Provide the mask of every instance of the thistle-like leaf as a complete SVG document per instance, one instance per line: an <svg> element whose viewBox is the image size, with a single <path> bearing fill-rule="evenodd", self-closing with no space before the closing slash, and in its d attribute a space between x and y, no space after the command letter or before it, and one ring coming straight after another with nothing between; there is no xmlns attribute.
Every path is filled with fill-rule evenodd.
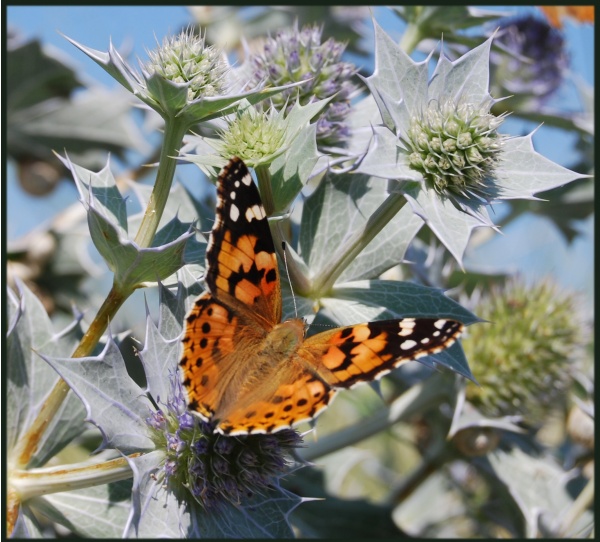
<svg viewBox="0 0 600 542"><path fill-rule="evenodd" d="M11 323L7 338L7 354L10 361L7 365L6 421L7 449L9 454L23 431L34 420L49 394L58 381L58 375L37 355L43 353L49 355L69 355L75 346L79 330L76 323L61 333L55 332L42 304L36 296L23 284L18 282L19 298L12 290L8 290L8 315ZM30 460L29 466L41 466L68 444L76 436L80 434L84 427L84 408L78 398L71 393L65 401L40 439L37 451Z"/></svg>
<svg viewBox="0 0 600 542"><path fill-rule="evenodd" d="M99 428L103 435L103 448L109 447L117 449L124 453L131 453L153 449L153 444L149 437L146 421L151 405L144 392L131 378L127 372L123 358L114 339L110 335L101 355L74 359L49 356L42 356L69 385L85 405L87 412L87 419Z"/></svg>
<svg viewBox="0 0 600 542"><path fill-rule="evenodd" d="M329 271L329 267L337 254L348 250L347 243L353 235L362 230L367 234L369 228L382 204L389 195L386 184L380 180L363 175L341 176L329 175L320 184L316 191L309 196L303 208L302 225L299 241L301 253L315 277ZM383 272L402 261L407 248L422 225L422 221L411 212L409 207L388 218L388 222L382 229L357 256L340 275L338 282L376 278Z"/></svg>

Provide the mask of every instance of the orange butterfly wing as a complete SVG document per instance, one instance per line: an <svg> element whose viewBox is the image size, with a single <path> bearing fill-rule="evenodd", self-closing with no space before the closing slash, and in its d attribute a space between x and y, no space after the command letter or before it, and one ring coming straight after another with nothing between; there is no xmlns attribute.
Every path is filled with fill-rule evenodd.
<svg viewBox="0 0 600 542"><path fill-rule="evenodd" d="M300 350L300 355L311 363L321 377L333 388L350 388L359 383L378 379L403 363L440 352L453 344L465 328L461 323L448 319L404 318L397 320L382 320L338 328L314 335L305 340Z"/></svg>
<svg viewBox="0 0 600 542"><path fill-rule="evenodd" d="M403 363L442 351L453 344L464 328L459 322L445 319L405 318L398 320L378 321L333 329L313 336L303 341L295 355L280 362L285 374L278 388L269 394L238 403L219 425L218 431L226 434L269 433L284 429L315 417L327 407L337 390L352 387L358 384L378 379Z"/></svg>
<svg viewBox="0 0 600 542"><path fill-rule="evenodd" d="M222 171L217 182L217 205L215 221L207 247L205 280L209 292L218 298L224 300L233 307L249 310L259 320L265 319L264 325L269 327L280 322L281 316L281 297L279 276L274 246L267 218L258 191L246 166L239 158L233 158Z"/></svg>
<svg viewBox="0 0 600 542"><path fill-rule="evenodd" d="M258 192L244 163L239 158L233 158L222 171L217 182L217 205L215 221L207 246L205 279L207 291L198 298L185 320L186 327L182 341L184 347L180 365L184 385L187 390L189 407L206 420L221 414L224 408L236 399L235 389L244 351L260 343L281 317L281 296L277 262L270 230Z"/></svg>

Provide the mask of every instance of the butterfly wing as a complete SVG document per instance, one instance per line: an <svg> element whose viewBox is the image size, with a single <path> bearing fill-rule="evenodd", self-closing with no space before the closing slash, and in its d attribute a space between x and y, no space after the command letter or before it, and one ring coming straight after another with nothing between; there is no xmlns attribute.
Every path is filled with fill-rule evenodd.
<svg viewBox="0 0 600 542"><path fill-rule="evenodd" d="M281 301L280 284L274 247L267 219L257 189L245 164L238 158L232 158L222 171L217 181L217 205L215 222L209 238L206 256L206 292L199 297L186 317L183 341L184 348L180 364L183 382L188 394L189 408L207 419L228 410L236 398L236 388L243 375L243 357L255 347L281 318Z"/></svg>
<svg viewBox="0 0 600 542"><path fill-rule="evenodd" d="M244 397L242 401L237 402L232 409L219 423L215 431L227 435L258 434L271 433L294 426L301 422L310 420L315 417L326 408L336 392L327 383L322 381L309 370L298 366L286 370L286 379L280 382L272 393L264 393L264 386L255 397L251 394Z"/></svg>
<svg viewBox="0 0 600 542"><path fill-rule="evenodd" d="M267 219L258 192L245 165L237 158L233 158L219 175L216 218L207 249L206 292L198 298L187 317L183 340L184 350L180 363L184 384L188 391L189 406L204 419L218 419L217 431L229 435L274 432L313 418L326 407L338 389L379 378L402 363L441 351L451 345L463 330L462 324L451 320L412 318L374 322L333 329L303 340L302 321L294 320L279 324L281 313L280 283L274 247ZM271 345L271 353L265 353L265 345Z"/></svg>
<svg viewBox="0 0 600 542"><path fill-rule="evenodd" d="M185 319L186 325L185 333L182 340L184 348L180 363L183 379L183 384L187 390L189 407L207 421L214 415L219 405L223 403L225 378L231 371L236 344L236 333L238 329L238 320L228 307L220 303L206 291L195 301L194 306Z"/></svg>
<svg viewBox="0 0 600 542"><path fill-rule="evenodd" d="M377 379L403 363L439 352L452 345L463 330L463 325L455 321L444 319L405 318L400 320L380 321L332 329L304 340L297 352L281 365L281 371L285 371L285 375L272 374L272 380L279 383L275 390L267 392L266 386L261 386L256 395L249 394L236 404L218 426L217 431L225 434L272 433L314 418L327 407L337 390Z"/></svg>
<svg viewBox="0 0 600 542"><path fill-rule="evenodd" d="M281 318L281 297L279 276L274 246L267 218L258 191L246 166L240 158L232 158L222 171L217 181L217 205L215 222L208 243L206 255L207 270L205 280L209 291L217 298L241 310L247 309L259 320L264 319L267 326L279 323Z"/></svg>
<svg viewBox="0 0 600 542"><path fill-rule="evenodd" d="M461 323L449 319L404 318L399 320L384 320L343 327L317 334L305 340L299 352L302 358L312 365L320 378L333 388L349 388L359 383L378 379L403 363L439 352L452 345L465 328Z"/></svg>

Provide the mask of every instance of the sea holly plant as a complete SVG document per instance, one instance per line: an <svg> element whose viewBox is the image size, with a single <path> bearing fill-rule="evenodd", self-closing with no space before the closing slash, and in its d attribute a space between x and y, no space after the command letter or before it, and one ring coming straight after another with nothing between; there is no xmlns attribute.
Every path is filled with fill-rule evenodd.
<svg viewBox="0 0 600 542"><path fill-rule="evenodd" d="M442 53L431 77L428 70L429 59L416 63L375 23L376 48L374 73L365 80L375 101L383 123L373 126L369 135L366 127L358 131L358 137L371 136L372 147L356 170L364 173L396 181L392 190L401 192L410 204L413 212L421 218L461 265L464 252L473 229L480 226L494 227L487 207L497 201L515 199L534 199L535 194L584 177L558 165L536 152L533 146L533 134L521 137L510 137L501 133L502 116L496 117L489 112L496 99L489 95L489 57L493 36L452 63Z"/></svg>
<svg viewBox="0 0 600 542"><path fill-rule="evenodd" d="M44 358L64 378L86 406L88 416L100 429L104 438L103 447L118 449L124 454L133 474L133 499L124 534L142 537L180 536L195 537L290 537L287 522L276 520L287 515L302 500L278 487L278 479L289 459L286 452L300 444L301 436L293 430L266 437L258 435L232 439L212 432L214 428L189 412L179 377L175 374L180 353L179 343L186 290L181 286L175 295L161 287L162 303L174 310L162 312L157 326L147 315L146 344L139 354L146 377L146 389L141 388L128 375L118 345L111 336L99 356L78 359ZM265 528L273 521L274 530Z"/></svg>
<svg viewBox="0 0 600 542"><path fill-rule="evenodd" d="M112 289L87 329L78 310L66 331L57 331L33 293L24 284L9 293L8 532L14 536L45 536L44 518L81 536L264 538L332 535L331 525L323 526L322 511L382 530L384 536L399 536L398 525L417 535L428 532L408 521L412 495L450 495L455 472L440 466L468 462L486 479L489 498L505 502L509 513L488 518L491 525L508 525L512 532L536 533L535 499L522 499L528 481L509 481L511 461L520 455L499 450L535 440L535 430L524 424L520 405L534 403L533 386L506 386L512 396L501 395L493 341L503 338L483 332L488 324L445 294L444 250L437 246L423 264L405 265L408 256L423 252L422 225L427 224L459 264L473 227L492 226L487 207L500 199L533 198L536 193L584 177L547 160L533 150L530 136L513 138L500 133L503 118L490 114L489 73L490 39L453 62L442 56L430 77L427 62L416 63L375 24L376 70L366 81L370 96L350 103L356 87L343 81L358 71L340 60L344 45L321 38L323 31L313 25L279 32L239 68L232 68L223 53L189 30L165 40L136 72L111 45L106 54L75 44L164 120L164 141L153 185L133 189L144 211L133 217L108 165L96 173L65 159L87 216L89 236L114 279ZM214 220L212 200L200 201L180 185L171 186L176 166L183 161L193 162L212 179L234 154L253 169L280 256L284 317L305 317L308 335L322 326L336 326L387 318L424 317L456 319L475 330L477 367L491 375L472 373L460 343L390 374L377 389L384 402L367 388L340 393L317 424L318 441L308 425L267 434L226 436L189 410L178 369L185 316L202 290L207 236ZM357 442L372 436L394 462L400 440L413 440L423 462L391 489L384 505L329 496L312 462L339 469L359 464ZM555 340L569 320L570 304L554 310L552 296L544 295L532 311L523 310L520 340L503 344L516 380L520 377L518 360L536 364L527 337L546 308L553 311L543 330L555 348L546 361L564 357L556 378L567 377L549 403L565 397L576 368L566 368L572 346L581 355L585 345L579 334L563 335L567 345ZM131 332L121 328L116 314L134 290L156 285L158 290L158 317L153 319L154 303L147 302L144 325L131 356ZM557 516L556 507L570 504L566 482L562 483L559 501L543 500L543 518ZM94 455L82 462L71 462L61 455L77 442ZM486 383L485 392L474 392L464 377ZM497 404L501 396L502 411L484 411L481 404ZM530 455L531 472L548 459ZM566 532L565 523L544 528L551 534ZM541 376L536 366L524 368L532 381ZM379 462L388 490L390 465ZM402 429L407 424L416 430L408 439ZM426 31L427 16L417 20L426 37ZM341 526L333 534L343 537L350 530ZM501 305L510 313L512 296ZM347 462L329 454L342 451ZM471 515L486 515L482 506Z"/></svg>

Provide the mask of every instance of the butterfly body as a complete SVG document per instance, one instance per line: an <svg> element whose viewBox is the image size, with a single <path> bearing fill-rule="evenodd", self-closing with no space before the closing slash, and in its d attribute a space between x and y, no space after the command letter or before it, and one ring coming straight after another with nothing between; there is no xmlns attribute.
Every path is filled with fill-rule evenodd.
<svg viewBox="0 0 600 542"><path fill-rule="evenodd" d="M234 157L219 175L216 219L207 248L206 292L199 297L186 317L180 366L190 410L206 420L216 422L216 431L227 435L271 433L313 418L325 409L338 390L378 378L404 362L441 351L451 345L464 328L461 323L445 319L408 318L365 323L331 329L306 338L306 327L302 319L292 319L281 322L281 291L276 256L267 218L256 187L244 163Z"/></svg>

